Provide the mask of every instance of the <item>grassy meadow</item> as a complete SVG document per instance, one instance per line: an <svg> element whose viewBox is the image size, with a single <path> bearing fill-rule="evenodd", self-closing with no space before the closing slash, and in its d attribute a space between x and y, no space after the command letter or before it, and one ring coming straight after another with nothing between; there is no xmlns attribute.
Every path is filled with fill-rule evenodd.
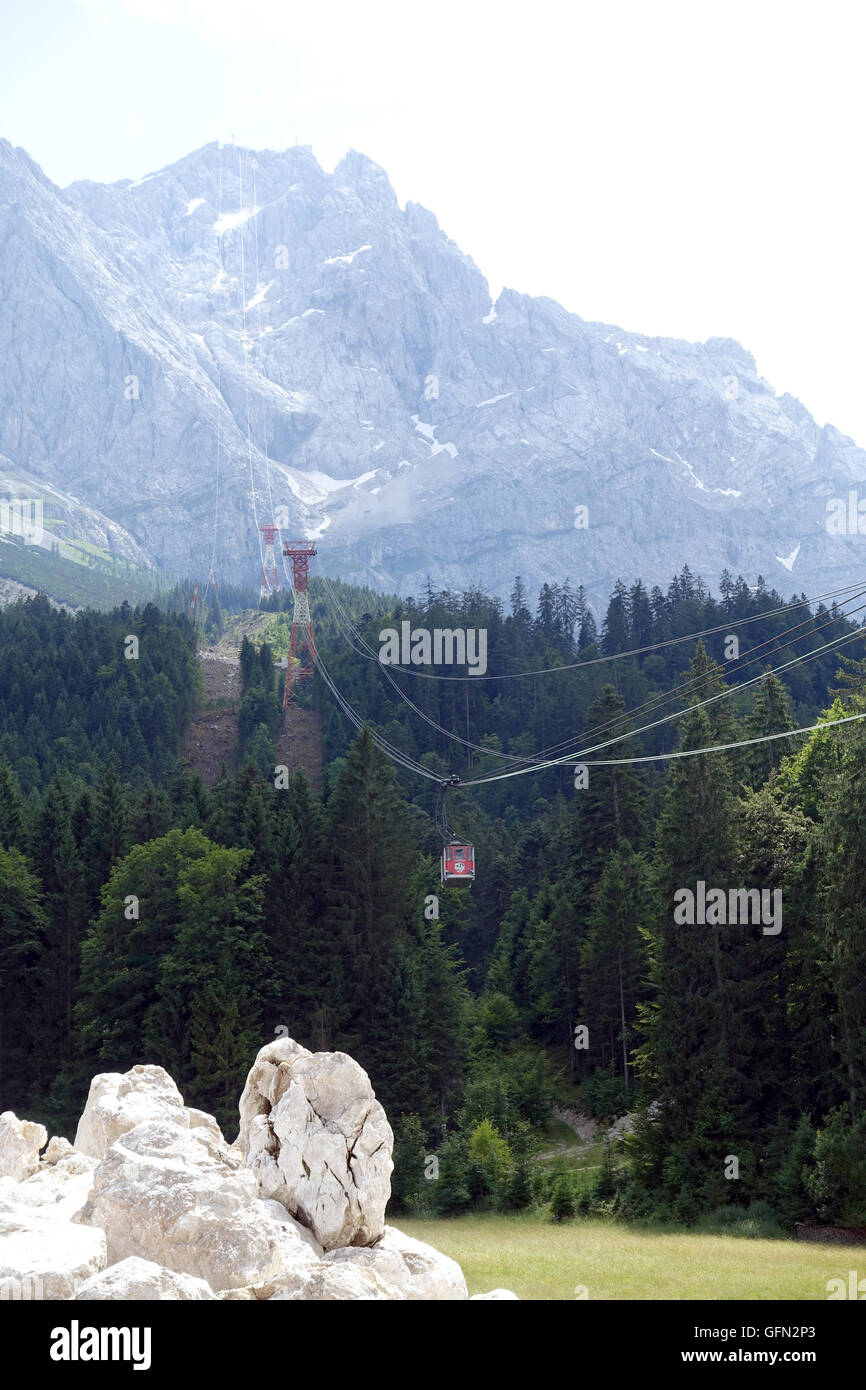
<svg viewBox="0 0 866 1390"><path fill-rule="evenodd" d="M394 1224L411 1235L430 1244L461 1263L472 1295L503 1286L529 1300L626 1300L659 1299L827 1300L827 1280L847 1277L852 1268L866 1278L866 1247L832 1247L785 1240L756 1239L671 1230L645 1229L602 1220L578 1219L557 1224L541 1220L537 1214L515 1215L484 1214L433 1220L395 1218Z"/></svg>

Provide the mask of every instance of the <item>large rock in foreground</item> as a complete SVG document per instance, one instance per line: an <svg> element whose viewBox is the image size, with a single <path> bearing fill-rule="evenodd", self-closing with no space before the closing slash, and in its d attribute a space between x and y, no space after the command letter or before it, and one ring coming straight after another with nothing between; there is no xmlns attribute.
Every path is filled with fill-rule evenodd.
<svg viewBox="0 0 866 1390"><path fill-rule="evenodd" d="M74 1301L157 1301L162 1300L217 1301L217 1296L205 1281L187 1274L181 1274L164 1268L153 1262L136 1257L128 1258L93 1276L80 1285L72 1297Z"/></svg>
<svg viewBox="0 0 866 1390"><path fill-rule="evenodd" d="M238 1141L247 1167L256 1175L261 1196L279 1201L293 1217L309 1228L324 1249L372 1245L383 1236L385 1208L390 1194L393 1134L364 1069L344 1053L312 1053L286 1037L261 1049L251 1070L240 1103L241 1126Z"/></svg>
<svg viewBox="0 0 866 1390"><path fill-rule="evenodd" d="M31 1121L21 1120L11 1111L5 1111L0 1116L0 1177L9 1177L20 1182L38 1170L39 1164L39 1151L47 1143L48 1135L44 1126Z"/></svg>
<svg viewBox="0 0 866 1390"><path fill-rule="evenodd" d="M162 1067L154 1065L136 1065L125 1073L100 1073L93 1078L84 1110L79 1121L74 1148L96 1158L102 1158L114 1141L145 1121L161 1121L173 1123L184 1129L194 1127L201 1112L189 1112L173 1079Z"/></svg>
<svg viewBox="0 0 866 1390"><path fill-rule="evenodd" d="M203 1300L345 1301L466 1300L468 1289L458 1264L433 1248L383 1224L390 1187L392 1132L364 1070L344 1053L312 1053L287 1038L260 1051L241 1097L241 1133L237 1145L227 1144L213 1116L186 1106L172 1079L160 1066L142 1066L94 1077L75 1147L59 1136L46 1145L46 1129L7 1112L0 1119L0 1159L11 1172L0 1176L0 1298L120 1301ZM514 1297L496 1290L487 1298Z"/></svg>
<svg viewBox="0 0 866 1390"><path fill-rule="evenodd" d="M408 1300L441 1301L468 1300L468 1290L463 1273L457 1262L425 1243L415 1239L390 1226L386 1226L383 1237L371 1248L346 1248L332 1251L327 1258L337 1266L346 1264L374 1272L383 1283L399 1290L402 1297Z"/></svg>
<svg viewBox="0 0 866 1390"><path fill-rule="evenodd" d="M110 1265L135 1255L174 1271L202 1278L215 1290L254 1285L278 1277L282 1266L281 1244L273 1221L258 1199L254 1176L242 1168L240 1155L201 1126L187 1131L172 1123L153 1121L141 1124L113 1144L95 1171L92 1195L76 1220L105 1230Z"/></svg>
<svg viewBox="0 0 866 1390"><path fill-rule="evenodd" d="M20 1200L12 1185L0 1189L0 1298L12 1300L66 1300L91 1276L104 1268L107 1262L106 1239L103 1231L73 1225L58 1218L51 1206L45 1207Z"/></svg>
<svg viewBox="0 0 866 1390"><path fill-rule="evenodd" d="M304 1270L301 1279L288 1286L281 1286L268 1301L400 1301L406 1296L397 1286L386 1283L376 1270L350 1264L336 1264L321 1261Z"/></svg>
<svg viewBox="0 0 866 1390"><path fill-rule="evenodd" d="M74 1152L51 1166L43 1162L38 1171L17 1185L9 1178L0 1179L0 1211L9 1214L24 1208L38 1209L44 1216L55 1222L70 1221L88 1200L93 1183L93 1172L97 1165L95 1160Z"/></svg>

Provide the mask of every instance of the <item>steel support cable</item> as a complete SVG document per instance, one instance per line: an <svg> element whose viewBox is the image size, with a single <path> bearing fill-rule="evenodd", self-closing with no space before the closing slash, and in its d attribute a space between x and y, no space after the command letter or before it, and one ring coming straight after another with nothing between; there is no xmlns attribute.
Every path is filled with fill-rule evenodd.
<svg viewBox="0 0 866 1390"><path fill-rule="evenodd" d="M366 724L377 747L390 758L405 768L438 783L442 780L440 774L431 771L409 755L398 749L362 719L341 693L326 670L320 656L317 654L316 665L325 683L350 722L358 729L362 729Z"/></svg>
<svg viewBox="0 0 866 1390"><path fill-rule="evenodd" d="M860 721L866 718L866 712L780 732L697 749L681 750L653 755L644 755L627 759L585 760L586 766L626 766L721 753L832 728L839 725ZM397 755L393 749L383 743L371 728L371 735L377 745L385 754L405 767L432 780L441 781L438 777L419 765L413 765ZM444 788L440 786L436 809L436 823L446 843L450 829L444 807ZM342 697L327 674L323 671L326 682L347 715L358 728L363 727L363 722ZM503 779L539 769L532 767L491 777L474 779L460 785L466 787ZM838 640L840 645L862 634L857 633ZM555 760L554 765L572 761L574 753L566 758ZM819 653L811 653L805 660L812 660ZM787 665L796 665L802 658L798 658ZM599 745L598 751L610 744ZM617 738L610 743L622 741Z"/></svg>
<svg viewBox="0 0 866 1390"><path fill-rule="evenodd" d="M661 708L679 694L691 690L699 690L708 684L711 677L709 673L703 682L687 681L664 696L658 695L631 710L624 711L614 719L581 732L583 737L594 736L616 727L632 716L648 710ZM531 756L523 756L507 754L472 744L437 724L416 707L392 680L391 682L411 707L437 729L466 746L471 746L482 754L492 754L532 766L544 759L545 754L550 754L565 746L570 740L563 740ZM762 647L773 646L775 650L782 650L801 638L792 638L786 643L780 643L780 639L802 627L806 628L813 624L815 615L810 615L808 619L776 635L749 652L748 659L737 664L736 670L741 670L762 658L759 654ZM808 633L802 633L801 637L820 631L841 618L851 616L844 613L835 613L827 616L826 620ZM849 602L865 593L865 589L843 601ZM742 687L732 687L733 691Z"/></svg>
<svg viewBox="0 0 866 1390"><path fill-rule="evenodd" d="M238 228L240 260L240 284L242 307L242 325L241 344L244 367L244 383L247 449L250 480L250 493L255 526L259 546L261 567L264 571L264 555L262 535L258 523L251 429L249 393L249 373L246 337L247 307L246 303L244 234L245 222L241 221ZM242 153L238 150L239 214L243 213Z"/></svg>
<svg viewBox="0 0 866 1390"><path fill-rule="evenodd" d="M434 773L393 745L361 718L341 693L329 674L316 647L315 656L315 667L340 708L356 729L368 727L374 742L385 755L406 769L430 780L441 781L441 775Z"/></svg>
<svg viewBox="0 0 866 1390"><path fill-rule="evenodd" d="M457 837L449 822L447 814L447 797L448 785L443 783L439 787L436 798L435 821L444 845Z"/></svg>
<svg viewBox="0 0 866 1390"><path fill-rule="evenodd" d="M586 760L584 754L573 753L545 764L472 780L459 784L465 787L481 785L539 770L544 766L559 766L579 757L589 766L624 766L725 752L831 728L866 718L864 713L743 740L691 750L682 750L654 755L644 755L630 759ZM442 779L420 765L410 762L371 729L371 736L381 751L404 767L438 783ZM340 693L326 672L321 659L317 657L317 665L329 688L352 723L360 730L365 724ZM842 645L864 635L856 632L823 645L816 651L794 659L775 670L773 674L814 659L825 650ZM764 678L762 674L748 682L721 693L656 723L664 723L698 708L702 708ZM637 735L657 725L650 725L643 729L629 731L624 735L584 751L589 752L599 751L628 737ZM447 828L444 810L444 789L437 804L437 822Z"/></svg>
<svg viewBox="0 0 866 1390"><path fill-rule="evenodd" d="M222 413L222 371L220 362L218 366L218 379L217 440L215 494L213 529L210 567L205 597L209 592L212 581L215 588L215 570L219 523L222 435L221 425ZM218 140L218 221L222 216L222 142ZM224 271L222 240L218 239L220 263L220 268Z"/></svg>
<svg viewBox="0 0 866 1390"><path fill-rule="evenodd" d="M613 730L627 722L634 716L659 710L679 696L688 693L697 693L709 686L715 673L708 672L703 679L696 681L690 679L666 694L659 693L639 706L624 711L612 719L581 731L581 738L596 737L600 734ZM780 642L779 638L786 636L784 631L748 653L749 660L739 661L734 671L739 672L758 661L764 661L770 654L760 655L760 647L775 644L775 651L781 651L808 636L812 636L830 626L842 618L850 618L852 614L863 610L866 605L860 605L850 613L839 613L830 615L821 623L787 642ZM522 759L528 764L534 764L547 753L554 752L572 740L563 740L536 754L534 759ZM724 694L734 694L761 678L757 677L752 680L728 687ZM821 646L816 653L802 652L799 659L805 660L833 646L833 642ZM866 637L866 632L860 630L833 641L854 640L859 637ZM626 731L625 736L639 731ZM861 596L857 593L852 599ZM810 617L809 624L815 620ZM797 631L793 628L786 631Z"/></svg>
<svg viewBox="0 0 866 1390"><path fill-rule="evenodd" d="M706 747L698 749L680 750L652 755L644 755L634 758L610 760L587 760L586 766L612 767L692 757L700 755L724 752L776 740L833 728L838 725L846 724L866 718L866 712L801 727L793 730L783 731L731 743Z"/></svg>
<svg viewBox="0 0 866 1390"><path fill-rule="evenodd" d="M417 706L399 686L384 663L378 663L382 673L399 696L416 714L430 726L447 737L482 755L492 755L511 762L524 762L526 758L499 750L493 750L467 739L444 728ZM328 580L325 578L325 591L342 635L351 647L361 655L366 654L356 647L341 622L340 613L348 625L350 630L364 645L369 647L364 638L357 632L341 605Z"/></svg>
<svg viewBox="0 0 866 1390"><path fill-rule="evenodd" d="M414 774L436 782L440 780L440 776L402 757L400 753L382 739L375 730L371 728L370 732L374 743L384 756L397 765ZM350 705L341 699L336 688L325 682L343 713L356 729L361 730L365 727L365 722L358 717Z"/></svg>
<svg viewBox="0 0 866 1390"><path fill-rule="evenodd" d="M743 618L731 620L718 626L687 634L643 647L552 667L480 677L439 675L406 667L399 668L406 674L420 679L460 682L471 680L495 681L525 678L579 669L620 660L661 650L668 647L714 635L802 607L807 604L816 604L827 598L859 588L862 580L814 596ZM380 661L379 654L371 651L368 659Z"/></svg>
<svg viewBox="0 0 866 1390"><path fill-rule="evenodd" d="M699 690L708 683L712 675L708 675L702 682L686 681L663 696L659 694L650 698L641 705L625 711L614 719L595 726L589 730L582 731L582 737L593 736L615 727L631 717L646 711L661 708L679 694L693 690ZM487 749L463 739L460 735L454 734L437 724L416 707L393 680L391 682L408 704L433 726L449 737L484 754L490 754L531 765L543 759L545 755L556 751L572 740L563 740L532 755L521 756L502 753ZM801 638L791 638L786 644L779 641L801 627L806 628L813 624L817 615L810 614L803 622L768 639L749 652L747 660L739 661L734 670L742 670L756 660L762 659L759 654L762 647L773 646L778 652ZM828 614L824 621L811 628L811 632L820 631L836 621L851 616L843 612ZM866 589L861 589L859 593L852 595L843 602L848 603L866 593ZM369 650L369 646L360 635L355 633ZM693 634L695 641L702 634ZM380 663L384 668L387 663ZM386 671L386 675L390 676L390 672ZM800 636L806 636L805 632Z"/></svg>
<svg viewBox="0 0 866 1390"><path fill-rule="evenodd" d="M465 739L440 725L412 702L393 679L385 663L379 663L386 677L397 692L414 711L432 727L466 747L471 748L483 756L493 756L525 764L527 770L539 765L550 766L549 760L545 760L545 754L556 752L571 740L563 740L529 757L505 753L500 750L492 750ZM764 658L760 655L762 647L773 646L776 651L784 650L785 647L850 615L842 612L827 615L826 620L813 627L815 615L811 615L802 622L766 640L748 653L748 660L743 660L734 669L739 671ZM709 672L706 678L698 683L688 680L663 697L657 696L607 722L582 731L582 737L594 737L616 727L632 716L645 710L661 708L679 694L691 690L698 690L707 685L713 674ZM326 592L330 592L332 605L337 607L358 639L370 650L369 646L354 627L331 589L330 583L326 579ZM802 632L799 637L792 638L787 642L781 644L780 640L799 628L809 628L808 632ZM850 602L866 593L866 588L843 601ZM735 693L745 686L741 684L730 688L730 693ZM849 634L852 638L861 634Z"/></svg>
<svg viewBox="0 0 866 1390"><path fill-rule="evenodd" d="M258 327L258 339L260 344L263 337L262 302L259 293L259 284L260 268L257 205L256 162L253 158L252 173L253 221L255 256L255 274ZM267 437L267 428L263 412L262 427L262 445L265 458L266 482L270 521L275 521L269 453ZM280 528L276 528L281 552L282 550L282 540Z"/></svg>
<svg viewBox="0 0 866 1390"><path fill-rule="evenodd" d="M763 672L749 680L671 714L660 720L636 730L629 730L615 738L580 752L572 752L562 757L508 772L462 782L462 787L474 786L501 780L550 767L563 765L577 758L589 765L603 766L618 765L628 765L640 762L662 761L677 756L694 756L700 753L718 752L748 746L798 734L812 732L816 729L829 727L836 723L846 723L866 717L866 715L851 716L844 719L823 722L818 724L780 733L697 750L682 750L678 753L651 755L630 759L602 760L587 761L584 754L598 751L631 737L636 737L651 729L670 722L696 709L700 709L760 682L765 677ZM856 631L821 645L816 651L803 654L771 670L772 675L815 659L825 651L835 649L864 636L864 632ZM364 726L360 718L342 698L330 678L324 673L329 686L358 728ZM421 765L407 763L402 757L398 757L403 765L432 779L440 780ZM397 756L397 751L389 744L383 751L390 749L389 756ZM828 622L837 621L840 615L829 615ZM378 741L376 734L371 730L374 740ZM819 630L828 624L819 624ZM330 587L326 580L326 593ZM803 605L797 604L788 607L798 607Z"/></svg>
<svg viewBox="0 0 866 1390"><path fill-rule="evenodd" d="M531 767L472 779L462 784L467 786L497 781L550 767L563 765L576 760L583 762L587 755L634 737L705 707L759 682L764 678L764 672L748 681L719 693L703 701L697 702L660 720L634 730L630 730L604 742ZM863 633L859 631L825 644L814 652L796 658L772 670L772 675L815 659L826 650L840 647L848 642L863 637Z"/></svg>

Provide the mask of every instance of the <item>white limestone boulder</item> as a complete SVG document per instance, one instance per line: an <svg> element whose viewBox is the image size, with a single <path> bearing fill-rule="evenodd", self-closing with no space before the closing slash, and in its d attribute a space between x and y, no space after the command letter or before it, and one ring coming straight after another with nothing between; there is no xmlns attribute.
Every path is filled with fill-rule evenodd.
<svg viewBox="0 0 866 1390"><path fill-rule="evenodd" d="M331 1251L327 1257L328 1262L372 1270L385 1283L400 1290L406 1300L444 1301L468 1300L468 1291L464 1275L458 1263L429 1245L413 1238L391 1226L385 1226L383 1237L373 1246L365 1248L350 1247Z"/></svg>
<svg viewBox="0 0 866 1390"><path fill-rule="evenodd" d="M215 1118L207 1113L192 1107L186 1107L189 1129L204 1128L217 1140L225 1142L222 1132Z"/></svg>
<svg viewBox="0 0 866 1390"><path fill-rule="evenodd" d="M74 1148L78 1151L101 1159L113 1142L139 1124L151 1120L172 1123L183 1129L206 1129L215 1140L226 1142L214 1117L194 1107L187 1107L172 1077L161 1066L138 1064L125 1073L101 1073L93 1078L85 1108L79 1121ZM68 1141L58 1140L59 1145Z"/></svg>
<svg viewBox="0 0 866 1390"><path fill-rule="evenodd" d="M187 1106L170 1076L161 1067L143 1066L94 1077L74 1146L55 1135L39 1160L48 1132L7 1112L0 1119L0 1222L0 1297L78 1300L249 1300L300 1301L381 1300L466 1300L468 1292L459 1265L433 1248L383 1224L389 1194L393 1135L364 1070L345 1053L311 1053L288 1038L264 1047L250 1072L240 1104L241 1132L235 1145L227 1144L212 1116ZM515 1297L500 1289L482 1297Z"/></svg>
<svg viewBox="0 0 866 1390"><path fill-rule="evenodd" d="M14 1197L16 1204L40 1209L46 1217L56 1221L71 1221L87 1200L93 1185L93 1173L97 1165L96 1160L74 1154L54 1165L41 1165L37 1172L15 1186ZM0 1183L0 1210L8 1208L2 1192L3 1183Z"/></svg>
<svg viewBox="0 0 866 1390"><path fill-rule="evenodd" d="M281 1203L271 1199L259 1199L260 1220L271 1230L280 1249L283 1269L294 1269L322 1259L324 1254L323 1248L312 1233L288 1213Z"/></svg>
<svg viewBox="0 0 866 1390"><path fill-rule="evenodd" d="M171 1122L151 1121L141 1124L114 1142L95 1170L92 1196L75 1220L105 1229L110 1265L135 1255L174 1271L204 1279L215 1291L258 1284L275 1279L282 1267L284 1247L268 1213L263 1216L253 1174L243 1168L241 1156L211 1134L207 1126L186 1130Z"/></svg>
<svg viewBox="0 0 866 1390"><path fill-rule="evenodd" d="M218 1301L217 1296L207 1283L199 1278L167 1269L153 1262L136 1257L130 1257L85 1280L72 1296L72 1301L157 1301L161 1300Z"/></svg>
<svg viewBox="0 0 866 1390"><path fill-rule="evenodd" d="M25 1183L17 1186L14 1196L5 1185L0 1191L0 1299L19 1300L68 1299L85 1280L105 1267L107 1260L106 1238L102 1230L77 1226L62 1218L53 1207L36 1206L16 1199Z"/></svg>
<svg viewBox="0 0 866 1390"><path fill-rule="evenodd" d="M270 1278L247 1287L222 1292L222 1298L269 1300L278 1292L287 1294L303 1287L312 1267L322 1261L324 1251L312 1234L292 1217L279 1202L269 1199L258 1199L258 1207L263 1228L269 1231L278 1248L280 1260L279 1270Z"/></svg>
<svg viewBox="0 0 866 1390"><path fill-rule="evenodd" d="M300 1278L290 1287L285 1286L278 1288L268 1301L401 1301L406 1297L398 1287L387 1283L376 1270L351 1263L334 1263L327 1261L307 1266Z"/></svg>
<svg viewBox="0 0 866 1390"><path fill-rule="evenodd" d="M62 1159L67 1158L75 1153L74 1147L65 1137L57 1136L52 1136L42 1157L42 1162L48 1165L53 1165Z"/></svg>
<svg viewBox="0 0 866 1390"><path fill-rule="evenodd" d="M114 1141L145 1121L166 1121L187 1129L190 1120L182 1097L174 1081L162 1067L151 1065L136 1065L125 1073L99 1073L91 1081L87 1102L78 1124L74 1148L96 1158L102 1158Z"/></svg>
<svg viewBox="0 0 866 1390"><path fill-rule="evenodd" d="M263 1047L250 1071L240 1103L240 1133L237 1141L247 1167L255 1174L262 1197L277 1200L302 1224L310 1229L324 1249L373 1245L384 1233L384 1211L390 1194L393 1134L364 1069L344 1053L312 1053L287 1037Z"/></svg>
<svg viewBox="0 0 866 1390"><path fill-rule="evenodd" d="M509 1300L520 1301L519 1296L507 1289L496 1289L486 1293L473 1295L468 1301L480 1301Z"/></svg>
<svg viewBox="0 0 866 1390"><path fill-rule="evenodd" d="M269 1233L277 1248L279 1259L278 1267L273 1274L250 1285L221 1290L219 1296L222 1300L237 1301L269 1300L278 1293L285 1296L303 1288L313 1267L322 1263L324 1252L311 1233L294 1220L281 1204L270 1199L257 1199L258 1218L263 1229Z"/></svg>
<svg viewBox="0 0 866 1390"><path fill-rule="evenodd" d="M31 1121L21 1120L11 1111L5 1111L0 1116L0 1177L10 1177L19 1182L37 1170L39 1163L39 1151L47 1144L48 1136L46 1127Z"/></svg>
<svg viewBox="0 0 866 1390"><path fill-rule="evenodd" d="M71 1148L70 1151L50 1165L45 1164L41 1165L39 1172L43 1171L46 1167L53 1167L55 1172L64 1176L92 1173L100 1160Z"/></svg>

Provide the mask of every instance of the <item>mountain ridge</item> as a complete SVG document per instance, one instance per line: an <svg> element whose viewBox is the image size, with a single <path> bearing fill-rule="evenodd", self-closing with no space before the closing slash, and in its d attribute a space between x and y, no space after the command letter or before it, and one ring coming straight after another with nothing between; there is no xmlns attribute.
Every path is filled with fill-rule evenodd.
<svg viewBox="0 0 866 1390"><path fill-rule="evenodd" d="M213 554L218 575L235 583L256 580L260 564L256 521L278 520L284 533L319 540L319 569L381 590L418 590L429 573L443 587L483 586L504 596L518 572L532 589L551 576L582 581L598 609L617 577L663 583L686 562L713 582L724 567L803 591L832 588L859 575L858 537L827 534L827 503L866 479L866 453L831 425L818 426L802 403L764 382L748 349L726 336L695 344L583 320L556 302L504 288L493 304L485 276L420 203L400 204L383 168L353 150L327 175L308 147L256 152L212 142L142 179L55 187L26 152L0 145L0 293L8 306L0 321L0 451L17 469L78 498L113 523L111 545L179 573L206 575Z"/></svg>

